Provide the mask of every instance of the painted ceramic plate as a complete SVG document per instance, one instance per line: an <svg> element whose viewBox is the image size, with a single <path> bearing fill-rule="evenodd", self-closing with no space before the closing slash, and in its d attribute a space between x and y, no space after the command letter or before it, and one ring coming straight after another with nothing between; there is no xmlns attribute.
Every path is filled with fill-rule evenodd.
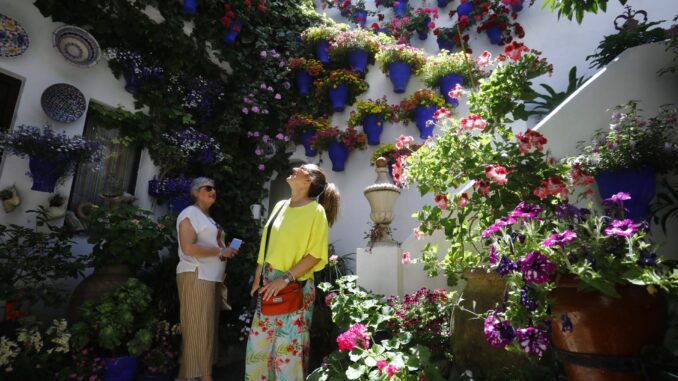
<svg viewBox="0 0 678 381"><path fill-rule="evenodd" d="M101 50L99 45L95 38L88 32L81 28L73 26L61 26L53 34L53 44L57 49L65 58L69 62L81 67L91 67L97 64L101 56Z"/></svg>
<svg viewBox="0 0 678 381"><path fill-rule="evenodd" d="M23 27L15 20L4 15L0 14L0 56L5 57L12 57L21 55L27 50L30 41L28 35Z"/></svg>
<svg viewBox="0 0 678 381"><path fill-rule="evenodd" d="M49 86L43 93L41 97L41 105L44 111L51 119L64 123L70 123L80 118L84 113L86 109L86 105L85 98L82 92L72 85L61 83Z"/></svg>

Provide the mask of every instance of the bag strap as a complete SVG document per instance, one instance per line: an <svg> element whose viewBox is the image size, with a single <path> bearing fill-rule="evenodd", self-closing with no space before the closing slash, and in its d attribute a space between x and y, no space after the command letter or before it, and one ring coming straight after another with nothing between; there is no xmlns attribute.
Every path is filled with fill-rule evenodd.
<svg viewBox="0 0 678 381"><path fill-rule="evenodd" d="M268 245L270 237L270 234L272 226L270 225L274 224L277 217L279 213L285 206L286 205L282 205L281 207L276 210L273 216L269 221L267 225L266 232L265 244L264 249L264 255L261 273L260 276L260 286L263 286L263 275L264 265L266 262L266 258Z"/></svg>

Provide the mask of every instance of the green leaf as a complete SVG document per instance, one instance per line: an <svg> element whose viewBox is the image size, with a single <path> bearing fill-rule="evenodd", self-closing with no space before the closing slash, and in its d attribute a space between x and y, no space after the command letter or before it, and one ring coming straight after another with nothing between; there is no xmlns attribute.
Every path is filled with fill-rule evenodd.
<svg viewBox="0 0 678 381"><path fill-rule="evenodd" d="M353 364L348 367L348 368L345 373L348 379L351 380L356 380L360 378L365 372L368 369L363 365L357 364Z"/></svg>

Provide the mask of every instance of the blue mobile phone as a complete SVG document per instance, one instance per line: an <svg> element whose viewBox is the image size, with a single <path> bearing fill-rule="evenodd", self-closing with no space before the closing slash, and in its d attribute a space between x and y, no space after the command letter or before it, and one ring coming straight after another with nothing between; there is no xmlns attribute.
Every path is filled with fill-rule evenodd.
<svg viewBox="0 0 678 381"><path fill-rule="evenodd" d="M230 244L230 248L235 249L233 250L238 250L240 247L242 242L240 239L234 238L233 238Z"/></svg>

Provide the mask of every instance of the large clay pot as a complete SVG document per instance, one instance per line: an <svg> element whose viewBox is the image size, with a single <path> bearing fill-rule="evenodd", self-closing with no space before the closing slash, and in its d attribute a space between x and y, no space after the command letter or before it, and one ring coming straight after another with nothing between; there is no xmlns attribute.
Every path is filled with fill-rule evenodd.
<svg viewBox="0 0 678 381"><path fill-rule="evenodd" d="M129 278L133 275L129 266L125 264L105 266L95 269L94 273L84 279L74 290L69 301L68 312L68 319L70 323L78 321L80 314L79 308L86 302L99 300L105 294L125 284Z"/></svg>
<svg viewBox="0 0 678 381"><path fill-rule="evenodd" d="M486 380L505 380L512 379L511 375L531 376L527 379L542 380L551 379L543 374L549 370L537 364L531 364L527 356L520 353L510 352L502 348L493 348L486 340L483 330L483 320L457 307L453 315L454 329L452 349L456 368L461 371L472 370L475 379ZM496 307L497 303L503 299L507 279L494 272L488 273L484 271L470 271L464 272L463 277L468 281L462 296L463 300L459 305L465 309L479 314Z"/></svg>
<svg viewBox="0 0 678 381"><path fill-rule="evenodd" d="M557 356L561 361L569 381L640 381L646 379L640 374L629 371L612 370L609 366L633 365L632 359L640 357L643 346L661 346L666 327L666 301L661 293L649 294L645 287L629 285L616 286L621 298L612 298L597 292L581 292L577 290L578 282L570 277L558 281L557 286L552 293L553 300L552 311L555 318L567 314L572 323L573 328L571 332L563 332L561 319L554 319L552 327L551 340L554 348L558 350ZM626 358L627 361L615 362L613 357Z"/></svg>

